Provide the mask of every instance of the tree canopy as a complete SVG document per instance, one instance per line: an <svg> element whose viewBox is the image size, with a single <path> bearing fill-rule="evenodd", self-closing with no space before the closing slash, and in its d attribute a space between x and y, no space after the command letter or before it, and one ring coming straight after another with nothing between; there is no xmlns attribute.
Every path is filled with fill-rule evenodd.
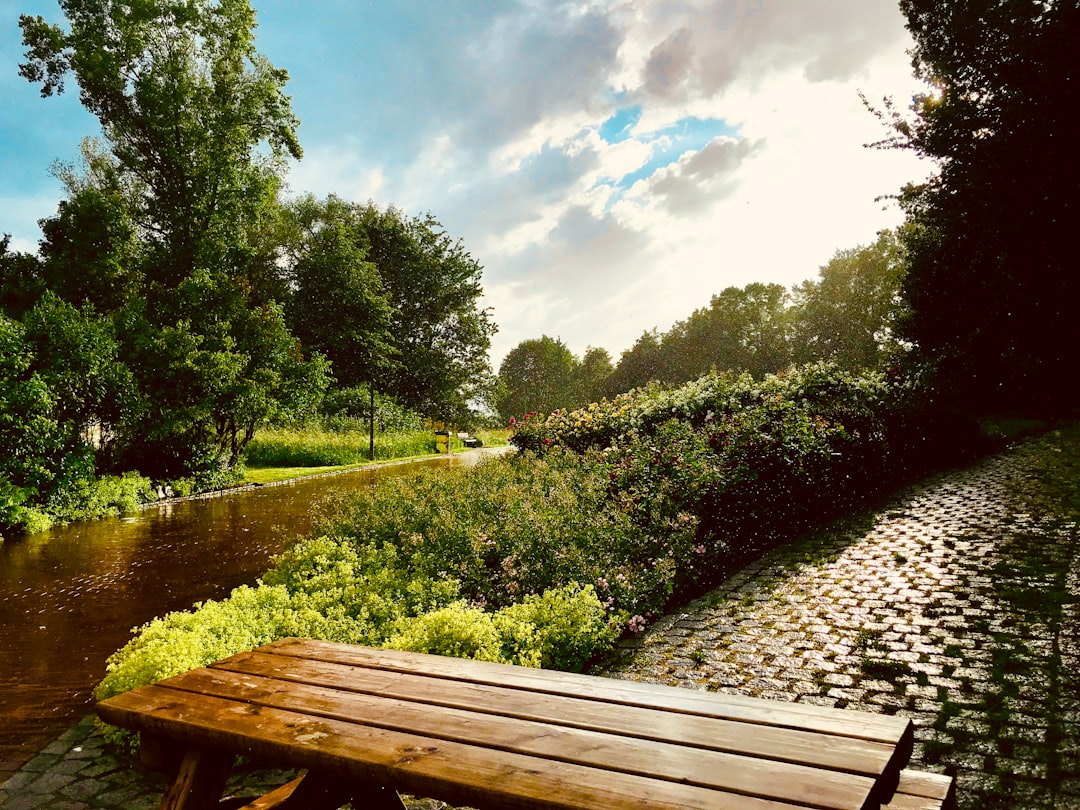
<svg viewBox="0 0 1080 810"><path fill-rule="evenodd" d="M902 291L911 310L901 327L921 358L938 366L945 396L979 409L1054 408L1066 404L1058 380L1076 366L1080 343L1080 322L1073 311L1080 289L1071 237L1078 223L1077 189L1080 185L1080 165L1072 151L1072 115L1080 90L1080 65L1074 51L1080 36L1080 5L1073 0L902 0L900 5L915 41L912 57L915 74L930 85L905 114L888 102L878 113L893 131L879 146L909 149L938 163L938 172L929 182L905 187L899 197L909 225L901 233L909 264Z"/></svg>
<svg viewBox="0 0 1080 810"><path fill-rule="evenodd" d="M872 245L840 250L820 270L819 278L793 287L790 313L792 354L794 362L830 361L849 369L879 366L896 352L896 325L903 312L900 300L900 290L905 268L903 248L896 232L883 230Z"/></svg>
<svg viewBox="0 0 1080 810"><path fill-rule="evenodd" d="M512 418L522 418L525 414L535 411L547 413L559 408L571 408L579 404L575 383L579 362L562 340L546 336L523 341L507 354L500 366L499 373L500 394L497 401L498 412L507 422Z"/></svg>
<svg viewBox="0 0 1080 810"><path fill-rule="evenodd" d="M113 320L122 360L133 372L133 399L114 462L157 477L233 466L257 426L291 399L304 398L294 386L325 386L322 361L305 361L265 280L274 276L275 252L263 237L275 217L284 156L301 156L295 133L297 123L283 89L287 76L254 50L255 16L247 0L147 0L135 3L106 0L60 0L69 30L36 17L20 16L27 59L19 71L47 97L63 91L69 75L76 80L83 105L101 121L103 144L84 144L82 167L60 169L69 193L55 217L43 222L41 280L72 306L88 305Z"/></svg>
<svg viewBox="0 0 1080 810"><path fill-rule="evenodd" d="M408 217L396 208L348 202L332 195L322 201L308 195L289 204L286 214L286 278L289 324L304 343L322 352L333 361L336 380L343 387L356 386L377 378L377 388L414 410L436 420L467 422L473 401L491 381L487 354L495 327L489 310L480 307L482 268L459 240L452 238L432 215Z"/></svg>

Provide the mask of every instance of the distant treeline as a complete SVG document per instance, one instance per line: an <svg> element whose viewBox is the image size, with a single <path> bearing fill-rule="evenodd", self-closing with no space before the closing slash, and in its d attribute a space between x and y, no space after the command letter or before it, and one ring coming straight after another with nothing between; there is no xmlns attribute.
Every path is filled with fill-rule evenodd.
<svg viewBox="0 0 1080 810"><path fill-rule="evenodd" d="M590 347L579 361L560 339L548 337L523 341L509 353L499 369L497 409L505 420L531 412L573 408L655 382L677 386L711 371L744 370L759 378L799 364L825 360L845 369L877 368L897 361L908 349L897 337L897 325L905 312L900 293L905 266L903 248L896 232L884 231L872 245L839 251L820 271L819 277L788 289L778 284L751 283L742 288L730 287L712 297L711 302L665 332L647 331L613 364L608 351Z"/></svg>

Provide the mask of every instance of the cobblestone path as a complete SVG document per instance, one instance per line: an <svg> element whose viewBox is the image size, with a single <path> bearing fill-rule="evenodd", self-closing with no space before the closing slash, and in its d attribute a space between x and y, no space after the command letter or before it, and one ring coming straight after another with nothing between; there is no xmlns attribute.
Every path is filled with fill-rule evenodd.
<svg viewBox="0 0 1080 810"><path fill-rule="evenodd" d="M915 762L921 768L957 774L961 809L1080 810L1080 427L1034 438L965 470L938 475L898 494L877 510L844 521L764 556L709 593L625 644L604 674L614 677L909 716L917 727ZM69 810L154 807L163 787L158 777L122 765L100 749L101 741L85 722L55 742L0 788L0 807ZM445 807L441 802L414 801L413 810Z"/></svg>
<svg viewBox="0 0 1080 810"><path fill-rule="evenodd" d="M921 768L956 774L961 808L1080 808L1080 431L1073 429L1031 440L966 470L941 475L900 493L876 513L840 522L798 543L774 551L729 579L720 587L623 645L621 658L606 674L617 677L911 717L916 727L915 761Z"/></svg>

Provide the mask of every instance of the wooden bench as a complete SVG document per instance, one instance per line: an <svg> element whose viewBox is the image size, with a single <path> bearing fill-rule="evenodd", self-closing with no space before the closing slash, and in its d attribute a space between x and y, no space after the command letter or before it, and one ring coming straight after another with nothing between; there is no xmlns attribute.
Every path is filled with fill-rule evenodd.
<svg viewBox="0 0 1080 810"><path fill-rule="evenodd" d="M742 808L913 808L949 806L943 778L904 770L914 744L911 722L894 717L428 655L296 639L287 639L98 703L97 710L103 721L141 733L144 755L157 762L174 761L175 775L161 806L165 809L216 807L235 754L306 770L307 774L248 805L250 810L288 807L335 808L352 801L355 807L401 808L395 790L479 808Z"/></svg>

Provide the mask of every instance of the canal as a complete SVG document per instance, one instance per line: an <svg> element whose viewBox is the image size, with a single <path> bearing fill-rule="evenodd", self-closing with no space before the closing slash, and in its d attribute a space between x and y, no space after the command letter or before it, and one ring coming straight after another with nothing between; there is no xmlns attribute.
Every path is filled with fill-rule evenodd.
<svg viewBox="0 0 1080 810"><path fill-rule="evenodd" d="M289 539L309 531L313 504L333 493L367 488L382 478L407 474L420 469L474 464L499 447L250 489L213 497L167 503L119 518L75 524L0 545L0 782L58 734L91 711L93 686L104 676L106 658L130 639L132 629L166 612L188 608L197 601L225 598L235 586L253 582L265 571Z"/></svg>

